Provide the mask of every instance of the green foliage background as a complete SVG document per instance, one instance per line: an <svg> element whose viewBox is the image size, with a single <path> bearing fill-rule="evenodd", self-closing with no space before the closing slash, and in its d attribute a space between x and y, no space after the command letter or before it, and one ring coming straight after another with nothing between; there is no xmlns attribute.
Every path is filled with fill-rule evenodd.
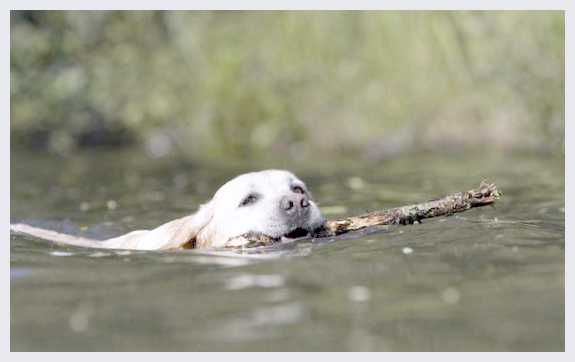
<svg viewBox="0 0 575 362"><path fill-rule="evenodd" d="M406 151L478 147L543 151L562 154L564 149L564 12L325 12L147 12L143 11L115 12L12 11L11 20L11 146L33 147L61 153L102 144L120 146L135 141L155 155L179 153L187 156L245 158L264 152L304 157L322 152L358 154L370 157L384 157Z"/></svg>

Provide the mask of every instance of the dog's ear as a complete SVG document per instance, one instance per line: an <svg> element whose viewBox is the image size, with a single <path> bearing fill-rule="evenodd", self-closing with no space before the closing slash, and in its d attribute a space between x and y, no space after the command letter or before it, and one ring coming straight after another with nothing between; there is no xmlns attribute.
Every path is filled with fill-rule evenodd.
<svg viewBox="0 0 575 362"><path fill-rule="evenodd" d="M148 250L169 249L192 248L196 247L196 240L201 231L203 236L211 233L202 232L210 227L208 227L213 216L213 202L211 201L206 204L201 206L196 213L188 216L165 223L152 230L137 230L121 236L103 241L102 245L109 248ZM206 239L202 245L211 243L211 239Z"/></svg>
<svg viewBox="0 0 575 362"><path fill-rule="evenodd" d="M205 238L209 233L209 224L213 217L214 208L212 201L200 206L200 207L196 213L173 221L169 224L173 223L167 230L170 236L166 244L162 245L160 249L178 249L182 248L189 249L196 248L200 234L202 234L202 243L206 242Z"/></svg>

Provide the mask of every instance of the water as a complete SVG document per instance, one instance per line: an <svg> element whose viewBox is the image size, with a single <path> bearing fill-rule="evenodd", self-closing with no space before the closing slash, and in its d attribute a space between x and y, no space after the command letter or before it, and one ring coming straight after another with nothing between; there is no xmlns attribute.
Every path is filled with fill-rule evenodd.
<svg viewBox="0 0 575 362"><path fill-rule="evenodd" d="M189 251L177 253L97 250L58 246L23 236L11 236L11 350L54 350L319 351L452 351L564 350L564 159L525 155L417 155L381 162L332 162L317 166L289 161L234 165L195 163L172 160L151 160L135 151L100 151L64 159L18 151L11 155L11 218L70 232L102 238L138 228L154 226L194 210L199 203L206 201L220 184L236 174L257 168L288 167L306 181L329 219L419 201L476 187L483 178L496 182L505 195L495 206L472 210L455 216L430 220L419 225L393 227L378 233L290 245L283 249L247 254Z"/></svg>

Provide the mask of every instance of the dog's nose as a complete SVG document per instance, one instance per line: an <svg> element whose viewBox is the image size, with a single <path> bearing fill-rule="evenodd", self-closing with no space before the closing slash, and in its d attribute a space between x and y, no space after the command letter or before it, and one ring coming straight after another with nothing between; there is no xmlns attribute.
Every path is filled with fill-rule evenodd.
<svg viewBox="0 0 575 362"><path fill-rule="evenodd" d="M280 201L280 206L283 210L287 211L291 210L294 206L295 204L291 197L283 197Z"/></svg>
<svg viewBox="0 0 575 362"><path fill-rule="evenodd" d="M286 212L290 212L298 208L306 208L310 206L309 201L305 195L300 195L296 195L284 196L280 201L280 208Z"/></svg>

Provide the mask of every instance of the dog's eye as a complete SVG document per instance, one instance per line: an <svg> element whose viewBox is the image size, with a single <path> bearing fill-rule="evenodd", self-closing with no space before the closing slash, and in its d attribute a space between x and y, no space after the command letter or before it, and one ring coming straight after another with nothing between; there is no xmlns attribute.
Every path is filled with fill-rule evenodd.
<svg viewBox="0 0 575 362"><path fill-rule="evenodd" d="M239 207L247 206L254 203L258 200L258 195L254 194L250 194L247 196L240 202Z"/></svg>
<svg viewBox="0 0 575 362"><path fill-rule="evenodd" d="M300 186L299 186L295 185L297 186L292 186L292 191L295 193L305 194L305 190Z"/></svg>

